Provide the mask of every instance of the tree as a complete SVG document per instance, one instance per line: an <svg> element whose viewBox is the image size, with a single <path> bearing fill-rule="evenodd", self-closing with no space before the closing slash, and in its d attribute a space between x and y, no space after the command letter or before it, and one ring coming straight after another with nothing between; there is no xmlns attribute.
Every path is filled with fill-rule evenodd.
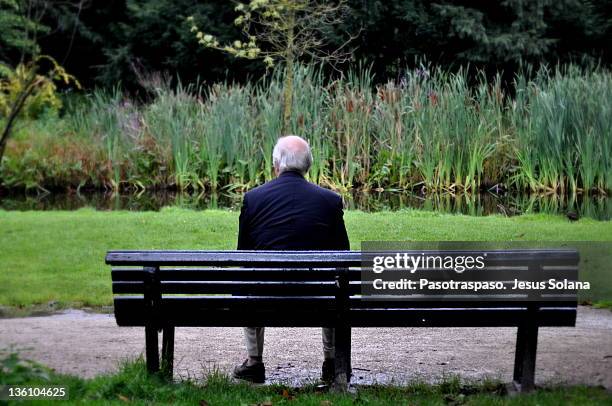
<svg viewBox="0 0 612 406"><path fill-rule="evenodd" d="M0 134L0 163L4 154L5 148L14 127L15 122L28 105L35 105L46 104L57 109L62 105L56 94L56 87L54 82L59 81L66 84L73 83L80 87L78 81L64 70L54 59L48 56L38 56L28 63L18 65L14 70L5 64L0 64L0 117L5 116L6 120ZM46 62L52 65L43 72L45 73L40 73L42 62Z"/></svg>
<svg viewBox="0 0 612 406"><path fill-rule="evenodd" d="M345 50L352 37L331 51L328 45L329 33L333 28L341 23L347 10L343 0L333 4L317 0L252 0L247 4L240 3L234 8L238 15L233 23L241 27L246 41L237 40L223 45L214 35L200 31L193 15L187 19L192 25L191 30L195 33L199 43L205 47L220 50L240 58L261 59L269 69L280 60L284 65L283 103L282 132L286 132L289 127L292 112L294 71L296 62L302 58L306 58L310 60L333 64L348 60L351 54Z"/></svg>
<svg viewBox="0 0 612 406"><path fill-rule="evenodd" d="M37 54L40 50L37 40L38 35L49 31L49 27L43 25L40 21L41 17L40 12L32 6L31 2L16 0L0 0L0 34L0 60L8 61L12 57L11 53L17 53L21 62L28 55Z"/></svg>
<svg viewBox="0 0 612 406"><path fill-rule="evenodd" d="M463 58L478 62L499 62L518 61L522 59L531 60L541 58L549 52L556 40L545 35L547 26L544 17L546 2L538 1L506 0L500 4L505 11L503 15L510 18L500 18L496 21L492 19L493 15L486 10L469 7L446 4L435 4L434 9L449 26L448 37L462 39L468 46L458 54Z"/></svg>
<svg viewBox="0 0 612 406"><path fill-rule="evenodd" d="M39 0L20 1L6 0L0 0L0 6L3 7L0 20L4 19L12 23L7 31L0 38L6 43L21 51L21 56L17 64L14 68L8 63L0 62L0 117L5 117L0 134L0 164L7 144L17 120L28 104L46 103L57 108L62 104L56 94L55 82L60 81L66 84L73 83L80 87L78 81L66 71L53 57L39 54L40 50L37 39L40 32L49 30L41 22L46 12L51 6L50 2Z"/></svg>
<svg viewBox="0 0 612 406"><path fill-rule="evenodd" d="M519 60L533 63L581 62L586 60L608 66L612 60L609 43L612 36L612 3L608 0L509 0L344 0L346 5L340 24L317 33L325 41L324 49L331 50L342 46L346 40L346 33L361 33L351 44L354 59L370 62L377 81L398 80L407 67L417 65L421 59L451 69L467 65L483 68L490 72L503 71L510 80L516 71ZM130 91L140 90L132 68L134 64L146 72L166 72L186 83L198 82L243 81L260 77L267 72L260 59L235 58L231 54L200 45L185 20L192 14L198 26L221 43L231 45L236 38L248 43L248 38L241 37L243 26L234 25L237 15L234 1L154 0L0 0L0 59L15 67L21 61L23 14L15 8L34 2L48 4L37 35L38 53L52 56L89 87L97 86L112 87L119 82ZM30 15L31 23L37 22L35 13ZM337 4L337 0L330 0L327 4Z"/></svg>
<svg viewBox="0 0 612 406"><path fill-rule="evenodd" d="M530 1L510 0L493 1L487 0L438 0L434 2L423 0L348 0L348 6L352 9L342 27L350 32L357 27L363 27L363 33L356 42L357 47L356 58L371 61L377 80L397 79L408 65L419 64L419 58L424 58L429 62L452 69L467 65L485 69L492 73L503 71L508 79L512 79L521 62L528 62L532 64L565 62L600 61L605 64L612 62L612 52L608 52L612 23L612 2L604 0L534 0Z"/></svg>
<svg viewBox="0 0 612 406"><path fill-rule="evenodd" d="M101 7L88 9L85 17L90 30L96 34L95 42L101 51L91 56L98 61L100 66L96 71L97 82L107 86L120 82L130 90L140 90L134 84L138 81L134 71L134 65L142 72L166 72L173 78L179 77L182 82L192 82L205 80L220 81L227 77L227 72L230 68L234 74L233 78L243 78L255 72L247 66L231 57L202 47L195 42L186 19L191 14L199 15L202 24L210 28L213 34L225 41L239 34L239 29L233 24L234 14L232 5L228 2L205 2L190 0L128 0L123 3L123 8L117 7L112 12ZM87 52L91 52L91 48L85 40L78 45ZM107 21L106 25L97 24L101 17ZM79 66L79 71L86 71L87 66ZM74 64L84 61L73 61Z"/></svg>
<svg viewBox="0 0 612 406"><path fill-rule="evenodd" d="M603 6L587 0L534 0L530 1L516 0L505 0L497 2L441 2L432 6L435 13L441 18L441 22L448 28L443 33L456 44L455 53L465 61L499 66L516 65L523 60L534 63L546 61L557 63L560 59L578 55L568 55L568 52L558 53L574 37L582 38L583 42L580 46L584 54L590 51L590 41L595 41L611 27L599 14ZM567 30L571 23L573 29Z"/></svg>

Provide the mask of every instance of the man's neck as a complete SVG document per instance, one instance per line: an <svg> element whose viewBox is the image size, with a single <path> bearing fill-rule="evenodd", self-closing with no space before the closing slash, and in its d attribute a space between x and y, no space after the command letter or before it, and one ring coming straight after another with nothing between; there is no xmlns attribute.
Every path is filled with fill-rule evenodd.
<svg viewBox="0 0 612 406"><path fill-rule="evenodd" d="M297 177L304 178L304 174L303 176L299 171L295 170L286 170L284 171L277 176L280 177Z"/></svg>

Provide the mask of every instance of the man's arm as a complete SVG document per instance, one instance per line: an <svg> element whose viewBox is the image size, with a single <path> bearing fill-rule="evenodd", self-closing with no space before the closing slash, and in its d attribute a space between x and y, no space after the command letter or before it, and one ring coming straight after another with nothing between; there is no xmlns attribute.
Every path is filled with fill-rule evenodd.
<svg viewBox="0 0 612 406"><path fill-rule="evenodd" d="M334 249L339 250L350 250L350 244L343 218L343 202L341 197L339 196L337 200L336 209L336 218L334 234Z"/></svg>
<svg viewBox="0 0 612 406"><path fill-rule="evenodd" d="M243 201L239 218L239 226L238 237L237 250L253 250L254 248L252 241L250 237L247 197L246 193L243 198Z"/></svg>

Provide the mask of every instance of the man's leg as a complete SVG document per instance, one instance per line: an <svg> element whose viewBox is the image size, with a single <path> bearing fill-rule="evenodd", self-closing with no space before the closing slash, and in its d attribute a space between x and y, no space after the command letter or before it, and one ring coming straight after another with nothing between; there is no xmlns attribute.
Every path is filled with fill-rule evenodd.
<svg viewBox="0 0 612 406"><path fill-rule="evenodd" d="M252 365L262 361L264 342L264 334L265 330L264 327L245 327L244 330L245 340L249 362L248 361L248 365Z"/></svg>
<svg viewBox="0 0 612 406"><path fill-rule="evenodd" d="M335 337L335 330L332 328L322 328L322 335L324 358L324 362L322 368L322 379L324 382L331 383L335 377L335 349L334 345ZM349 382L352 375L352 369L349 355L348 372L347 380L348 378Z"/></svg>
<svg viewBox="0 0 612 406"><path fill-rule="evenodd" d="M322 368L322 374L321 378L323 382L329 383L333 382L335 375L335 359L334 336L334 328L322 328L322 338L323 346L324 360Z"/></svg>
<svg viewBox="0 0 612 406"><path fill-rule="evenodd" d="M334 328L323 328L322 331L323 351L325 359L335 359L334 338Z"/></svg>
<svg viewBox="0 0 612 406"><path fill-rule="evenodd" d="M243 363L235 368L233 376L238 379L244 380L257 383L261 383L265 382L265 368L262 360L264 340L264 327L245 327L244 329L245 341L248 357Z"/></svg>

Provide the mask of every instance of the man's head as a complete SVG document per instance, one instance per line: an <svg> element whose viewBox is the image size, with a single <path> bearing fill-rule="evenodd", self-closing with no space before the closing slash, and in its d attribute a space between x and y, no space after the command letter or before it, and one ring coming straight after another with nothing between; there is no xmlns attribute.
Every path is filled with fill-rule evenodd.
<svg viewBox="0 0 612 406"><path fill-rule="evenodd" d="M292 135L280 137L276 144L273 151L273 161L275 172L277 176L286 171L291 170L297 171L304 175L306 174L310 167L313 160L309 145L305 140L298 136Z"/></svg>

